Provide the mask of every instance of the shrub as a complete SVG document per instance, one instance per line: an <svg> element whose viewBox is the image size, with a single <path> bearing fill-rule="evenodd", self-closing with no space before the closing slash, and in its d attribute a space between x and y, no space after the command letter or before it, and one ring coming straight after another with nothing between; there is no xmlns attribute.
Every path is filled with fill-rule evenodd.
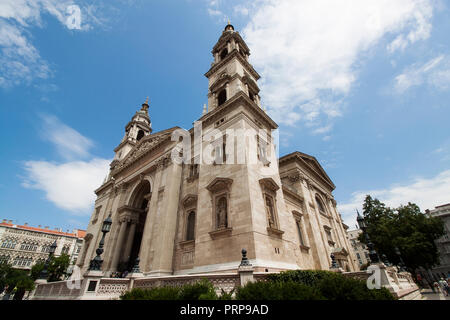
<svg viewBox="0 0 450 320"><path fill-rule="evenodd" d="M172 287L170 286L158 287L150 289L144 289L136 288L123 294L119 299L126 300L217 300L218 298L213 287L212 283L205 279L201 281L191 284L187 284L180 287Z"/></svg>
<svg viewBox="0 0 450 320"><path fill-rule="evenodd" d="M248 283L243 287L239 287L237 290L236 299L239 300L324 300L324 297L315 288L299 283L291 281L284 282L278 281L262 281L260 282L252 282Z"/></svg>
<svg viewBox="0 0 450 320"><path fill-rule="evenodd" d="M202 280L202 281L191 284L187 284L181 287L181 290L179 296L180 300L217 300L217 296L215 292L214 288L211 282L205 279Z"/></svg>
<svg viewBox="0 0 450 320"><path fill-rule="evenodd" d="M318 290L323 297L330 300L393 300L395 299L390 292L386 288L369 290L364 281L347 277L341 274L333 272L320 270L296 270L283 272L269 276L269 281L288 282L292 281L310 286Z"/></svg>
<svg viewBox="0 0 450 320"><path fill-rule="evenodd" d="M123 294L119 299L126 300L179 300L180 287L171 287L167 286L165 287L160 287L148 289L135 288Z"/></svg>

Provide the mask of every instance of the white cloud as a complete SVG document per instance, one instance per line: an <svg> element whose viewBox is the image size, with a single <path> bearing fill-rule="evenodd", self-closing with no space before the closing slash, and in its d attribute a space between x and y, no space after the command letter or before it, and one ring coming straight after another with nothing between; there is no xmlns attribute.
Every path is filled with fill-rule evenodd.
<svg viewBox="0 0 450 320"><path fill-rule="evenodd" d="M30 34L28 29L33 26L37 26L42 27L41 14L47 13L57 18L59 22L69 29L74 30L87 30L91 27L88 20L83 17L87 17L96 24L99 20L94 18L92 14L92 6L87 6L86 9L82 9L76 4L74 0L0 0L0 7L0 87L7 88L24 83L28 83L36 78L44 79L51 76L51 71L47 62L40 55L38 51L30 41ZM83 10L88 14L83 14Z"/></svg>
<svg viewBox="0 0 450 320"><path fill-rule="evenodd" d="M393 207L397 207L401 205L405 205L409 202L415 203L421 208L422 212L428 209L432 209L436 206L450 202L450 170L446 170L431 178L417 178L411 184L398 185L394 185L386 189L362 191L354 192L350 201L342 204L338 204L338 208L343 217L345 223L350 226L356 225L356 216L355 209L362 211L362 206L365 196L369 194L373 198L377 198L388 206Z"/></svg>
<svg viewBox="0 0 450 320"><path fill-rule="evenodd" d="M110 160L95 158L89 161L76 161L59 164L45 161L26 161L25 166L28 175L26 179L22 184L24 187L38 189L44 191L46 195L46 199L62 209L71 211L77 213L88 214L95 200L94 190L98 188L101 184L108 172Z"/></svg>
<svg viewBox="0 0 450 320"><path fill-rule="evenodd" d="M446 90L450 88L450 56L440 55L423 64L414 64L404 69L402 73L396 76L394 86L396 92L401 94L413 87L425 84L435 87L441 90Z"/></svg>
<svg viewBox="0 0 450 320"><path fill-rule="evenodd" d="M429 37L433 9L432 0L348 0L344 1L326 0L309 1L305 0L261 0L254 6L249 6L251 20L241 32L252 51L251 61L262 77L260 84L264 102L273 112L279 114L279 121L292 124L292 120L282 115L295 113L306 122L313 122L315 126L323 127L322 122L341 115L343 107L342 101L350 91L358 76L358 63L362 54L392 37L396 37L389 47L391 52Z"/></svg>
<svg viewBox="0 0 450 320"><path fill-rule="evenodd" d="M43 132L41 133L43 138L53 143L60 155L66 159L83 158L90 156L89 149L94 145L92 141L85 137L75 130L61 122L57 117L49 115L42 116L43 124Z"/></svg>
<svg viewBox="0 0 450 320"><path fill-rule="evenodd" d="M23 179L22 186L29 188L41 190L45 192L46 199L51 202L59 208L71 211L77 214L88 214L95 200L94 190L101 186L102 183L109 171L109 164L113 160L94 157L89 153L89 149L93 146L93 142L72 128L59 121L56 117L47 115L41 117L43 122L43 129L42 134L45 139L51 142L58 151L67 161L59 163L50 161L25 161L24 166L27 175ZM81 160L84 158L88 158L88 160Z"/></svg>

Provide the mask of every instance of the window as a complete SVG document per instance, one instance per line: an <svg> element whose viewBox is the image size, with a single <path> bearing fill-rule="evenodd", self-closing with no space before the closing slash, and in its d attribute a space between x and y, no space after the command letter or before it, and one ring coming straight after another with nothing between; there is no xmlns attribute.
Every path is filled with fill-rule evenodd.
<svg viewBox="0 0 450 320"><path fill-rule="evenodd" d="M220 59L222 60L227 56L228 52L227 48L226 48L222 50L220 54Z"/></svg>
<svg viewBox="0 0 450 320"><path fill-rule="evenodd" d="M296 223L298 233L300 244L301 246L305 246L305 243L303 237L301 226L301 221L297 220Z"/></svg>
<svg viewBox="0 0 450 320"><path fill-rule="evenodd" d="M141 140L144 136L145 135L143 130L139 130L137 136L137 141Z"/></svg>
<svg viewBox="0 0 450 320"><path fill-rule="evenodd" d="M187 223L186 240L194 240L195 238L195 213L196 212L192 211L188 214Z"/></svg>
<svg viewBox="0 0 450 320"><path fill-rule="evenodd" d="M321 213L325 214L325 210L322 202L318 196L316 196L316 201L318 208Z"/></svg>
<svg viewBox="0 0 450 320"><path fill-rule="evenodd" d="M227 94L225 89L224 89L219 93L218 98L218 106L219 106L226 102L227 98Z"/></svg>
<svg viewBox="0 0 450 320"><path fill-rule="evenodd" d="M8 263L10 258L10 256L8 255L3 255L1 256L0 257L0 263Z"/></svg>

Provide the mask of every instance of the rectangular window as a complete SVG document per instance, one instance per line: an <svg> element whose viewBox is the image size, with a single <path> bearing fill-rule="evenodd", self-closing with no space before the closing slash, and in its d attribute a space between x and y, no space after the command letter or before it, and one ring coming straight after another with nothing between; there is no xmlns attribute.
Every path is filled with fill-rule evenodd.
<svg viewBox="0 0 450 320"><path fill-rule="evenodd" d="M305 246L305 245L302 233L301 226L301 222L298 220L296 221L297 229L299 237L300 244L303 246Z"/></svg>

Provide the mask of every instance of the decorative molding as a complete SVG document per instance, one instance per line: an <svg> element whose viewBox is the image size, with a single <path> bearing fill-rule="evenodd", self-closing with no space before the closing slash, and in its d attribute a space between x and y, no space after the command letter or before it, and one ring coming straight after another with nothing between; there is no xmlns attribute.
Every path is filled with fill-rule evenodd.
<svg viewBox="0 0 450 320"><path fill-rule="evenodd" d="M197 195L192 194L188 194L182 199L181 203L182 203L184 208L190 208L196 206L197 200L198 199Z"/></svg>
<svg viewBox="0 0 450 320"><path fill-rule="evenodd" d="M218 193L222 191L230 192L230 188L232 183L233 183L233 179L227 178L218 178L220 177L216 178L205 188L207 189L211 192L214 193Z"/></svg>
<svg viewBox="0 0 450 320"><path fill-rule="evenodd" d="M276 182L271 178L270 177L268 178L264 178L259 180L259 182L263 190L269 190L273 192L275 192L279 190L280 188Z"/></svg>
<svg viewBox="0 0 450 320"><path fill-rule="evenodd" d="M292 213L295 218L300 219L302 218L304 214L296 210L293 210Z"/></svg>
<svg viewBox="0 0 450 320"><path fill-rule="evenodd" d="M209 232L210 235L213 239L221 237L225 237L230 236L232 232L232 228L230 227L226 228L224 228L216 230Z"/></svg>
<svg viewBox="0 0 450 320"><path fill-rule="evenodd" d="M267 229L269 236L274 236L280 238L282 238L282 236L284 233L284 231L281 231L281 230L269 227L267 227Z"/></svg>

